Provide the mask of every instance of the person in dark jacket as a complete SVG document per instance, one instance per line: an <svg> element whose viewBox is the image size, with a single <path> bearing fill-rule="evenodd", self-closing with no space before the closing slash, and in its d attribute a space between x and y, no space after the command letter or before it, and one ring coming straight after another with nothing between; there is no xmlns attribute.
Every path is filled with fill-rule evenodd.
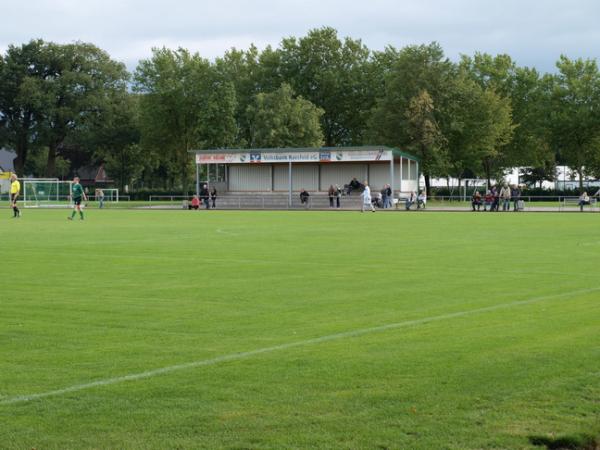
<svg viewBox="0 0 600 450"><path fill-rule="evenodd" d="M334 199L336 195L336 191L333 185L330 185L328 192L329 203L329 207L332 208L334 207Z"/></svg>
<svg viewBox="0 0 600 450"><path fill-rule="evenodd" d="M518 186L513 186L511 190L511 198L513 202L513 207L515 212L519 211L519 202L521 199L521 191Z"/></svg>
<svg viewBox="0 0 600 450"><path fill-rule="evenodd" d="M216 208L217 191L215 187L213 186L212 190L210 192L210 197L212 204L212 208Z"/></svg>
<svg viewBox="0 0 600 450"><path fill-rule="evenodd" d="M200 190L199 195L201 199L204 204L206 209L210 209L209 196L210 198L208 186L205 183Z"/></svg>
<svg viewBox="0 0 600 450"><path fill-rule="evenodd" d="M302 189L300 193L300 197L301 203L306 208L308 208L308 202L310 194L304 189Z"/></svg>

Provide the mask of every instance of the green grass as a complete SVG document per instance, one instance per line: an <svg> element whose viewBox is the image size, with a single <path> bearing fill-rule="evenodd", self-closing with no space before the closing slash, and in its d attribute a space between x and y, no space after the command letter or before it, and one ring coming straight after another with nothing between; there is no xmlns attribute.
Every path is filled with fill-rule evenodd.
<svg viewBox="0 0 600 450"><path fill-rule="evenodd" d="M67 222L67 211L25 211L21 219L11 220L9 210L1 210L3 284L0 296L0 449L91 449L290 448L523 449L567 435L575 443L600 434L600 286L598 282L599 216L591 214L363 214L352 212L280 212L88 211L86 221ZM176 365L293 343L287 347L149 377L17 402L14 398ZM310 339L405 322L404 326L374 330L311 343Z"/></svg>

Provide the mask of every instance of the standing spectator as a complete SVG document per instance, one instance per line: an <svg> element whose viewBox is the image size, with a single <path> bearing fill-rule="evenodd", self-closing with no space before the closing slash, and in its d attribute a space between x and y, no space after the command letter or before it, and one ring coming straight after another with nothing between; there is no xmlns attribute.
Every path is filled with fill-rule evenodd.
<svg viewBox="0 0 600 450"><path fill-rule="evenodd" d="M480 211L482 200L480 192L477 190L473 193L472 198L472 210L475 211Z"/></svg>
<svg viewBox="0 0 600 450"><path fill-rule="evenodd" d="M309 204L309 200L310 194L304 189L302 189L300 193L300 199L302 206L303 204L305 208L308 208Z"/></svg>
<svg viewBox="0 0 600 450"><path fill-rule="evenodd" d="M511 191L511 198L513 202L514 212L520 211L519 210L519 202L521 198L521 191L518 186L514 185L513 184Z"/></svg>
<svg viewBox="0 0 600 450"><path fill-rule="evenodd" d="M383 196L384 208L391 208L392 206L392 190L390 185L386 184L383 191L382 192Z"/></svg>
<svg viewBox="0 0 600 450"><path fill-rule="evenodd" d="M375 212L372 202L370 188L368 184L369 183L365 181L364 185L364 189L361 195L363 202L362 200L361 212L364 212L365 208L370 208L372 212Z"/></svg>
<svg viewBox="0 0 600 450"><path fill-rule="evenodd" d="M200 190L199 195L200 193L200 198L204 204L206 209L210 209L209 196L210 196L208 187L205 183Z"/></svg>
<svg viewBox="0 0 600 450"><path fill-rule="evenodd" d="M335 188L336 198L336 205L337 209L340 209L340 202L342 194L342 191L340 187L336 184Z"/></svg>
<svg viewBox="0 0 600 450"><path fill-rule="evenodd" d="M216 187L213 186L212 190L210 192L210 198L212 203L212 207L213 209L217 207L216 206L217 192Z"/></svg>
<svg viewBox="0 0 600 450"><path fill-rule="evenodd" d="M96 198L99 204L99 209L103 209L104 203L104 194L102 189L97 189L96 192Z"/></svg>
<svg viewBox="0 0 600 450"><path fill-rule="evenodd" d="M336 195L336 190L333 185L330 185L328 192L329 202L329 207L332 208L334 207L334 198Z"/></svg>
<svg viewBox="0 0 600 450"><path fill-rule="evenodd" d="M493 199L491 207L491 211L496 211L496 213L499 209L499 193L496 186L493 186L491 190L492 195Z"/></svg>
<svg viewBox="0 0 600 450"><path fill-rule="evenodd" d="M427 198L426 191L424 190L422 190L419 195L417 199L417 209L425 209L426 207Z"/></svg>
<svg viewBox="0 0 600 450"><path fill-rule="evenodd" d="M511 190L510 189L507 184L506 185L505 183L500 192L500 197L502 201L502 205L503 211L510 211Z"/></svg>

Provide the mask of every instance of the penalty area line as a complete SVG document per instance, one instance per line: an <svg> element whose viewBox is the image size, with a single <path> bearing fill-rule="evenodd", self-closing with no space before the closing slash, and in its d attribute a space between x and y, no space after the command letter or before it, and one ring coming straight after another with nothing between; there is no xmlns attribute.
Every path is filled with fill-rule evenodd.
<svg viewBox="0 0 600 450"><path fill-rule="evenodd" d="M400 322L349 331L293 342L248 351L229 354L207 359L174 365L132 374L84 383L45 392L16 396L0 399L0 405L10 405L28 402L49 397L62 395L98 387L108 386L125 382L146 379L178 371L214 365L227 362L240 360L263 354L332 341L362 336L369 334L425 324L499 310L550 300L570 297L600 291L599 287L537 297L479 308Z"/></svg>

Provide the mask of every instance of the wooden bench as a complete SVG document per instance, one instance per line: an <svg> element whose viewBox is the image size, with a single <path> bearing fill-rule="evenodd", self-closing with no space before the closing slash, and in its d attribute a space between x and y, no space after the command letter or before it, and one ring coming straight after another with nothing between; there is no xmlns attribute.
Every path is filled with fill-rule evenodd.
<svg viewBox="0 0 600 450"><path fill-rule="evenodd" d="M598 200L595 198L590 198L589 202L583 205L579 205L580 200L579 197L564 197L559 207L559 211L564 211L570 207L579 206L581 212L585 206L589 206L592 211L597 210L598 208Z"/></svg>

